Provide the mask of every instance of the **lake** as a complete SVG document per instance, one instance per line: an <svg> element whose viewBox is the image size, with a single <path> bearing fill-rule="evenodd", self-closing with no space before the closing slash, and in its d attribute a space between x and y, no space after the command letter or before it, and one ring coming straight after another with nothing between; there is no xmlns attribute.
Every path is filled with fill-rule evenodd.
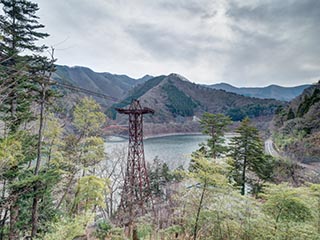
<svg viewBox="0 0 320 240"><path fill-rule="evenodd" d="M162 161L167 163L170 168L174 169L182 165L187 169L190 159L191 153L198 149L201 142L205 142L209 137L204 135L198 134L187 134L185 135L174 135L148 138L144 140L145 158L147 162L152 162L156 157ZM128 139L119 137L112 136L106 139L106 152L110 153L117 148L121 149L125 148L127 149L128 143Z"/></svg>

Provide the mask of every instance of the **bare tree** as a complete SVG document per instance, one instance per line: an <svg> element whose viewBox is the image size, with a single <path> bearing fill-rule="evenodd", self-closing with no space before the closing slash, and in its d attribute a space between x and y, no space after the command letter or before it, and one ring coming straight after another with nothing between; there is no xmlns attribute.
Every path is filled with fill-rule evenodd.
<svg viewBox="0 0 320 240"><path fill-rule="evenodd" d="M123 147L124 148L119 147L114 149L108 157L104 164L100 164L99 168L97 168L97 175L103 178L107 178L110 180L109 189L108 193L106 193L106 200L105 198L107 208L105 209L106 217L112 220L120 202L121 188L123 185L125 174L127 148Z"/></svg>

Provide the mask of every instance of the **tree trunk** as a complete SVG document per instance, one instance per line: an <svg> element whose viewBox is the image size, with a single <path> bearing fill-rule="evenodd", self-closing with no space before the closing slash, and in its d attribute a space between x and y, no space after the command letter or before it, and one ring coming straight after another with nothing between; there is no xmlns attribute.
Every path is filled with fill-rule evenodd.
<svg viewBox="0 0 320 240"><path fill-rule="evenodd" d="M244 160L243 166L242 179L242 184L241 191L241 195L245 195L245 191L246 177L246 168L247 162L247 158L245 155Z"/></svg>
<svg viewBox="0 0 320 240"><path fill-rule="evenodd" d="M202 207L203 200L207 185L207 181L205 179L204 185L200 199L200 200L197 212L195 226L194 225L194 230L193 239L196 240L197 237L198 225L200 214Z"/></svg>
<svg viewBox="0 0 320 240"><path fill-rule="evenodd" d="M17 199L14 199L14 203L11 205L10 210L10 227L9 236L9 240L15 240L19 239L18 231L17 228L17 224L19 212L19 207L17 203Z"/></svg>
<svg viewBox="0 0 320 240"><path fill-rule="evenodd" d="M213 141L212 144L213 144L212 147L212 155L213 159L216 159L216 154L215 141ZM214 127L211 128L211 132L212 140L213 140L215 132L215 131Z"/></svg>
<svg viewBox="0 0 320 240"><path fill-rule="evenodd" d="M75 214L79 213L78 212L79 207L79 203L77 202L77 198L80 192L80 179L78 179L78 186L74 196L74 200L72 206L70 210L70 215Z"/></svg>
<svg viewBox="0 0 320 240"><path fill-rule="evenodd" d="M132 240L139 240L138 233L136 225L135 225L132 230Z"/></svg>
<svg viewBox="0 0 320 240"><path fill-rule="evenodd" d="M247 163L248 149L247 136L245 140L244 155L243 169L242 176L242 180L241 195L245 195L245 191L246 177L246 171Z"/></svg>
<svg viewBox="0 0 320 240"><path fill-rule="evenodd" d="M113 190L111 190L110 193L109 210L109 217L110 219L113 215Z"/></svg>
<svg viewBox="0 0 320 240"><path fill-rule="evenodd" d="M45 103L46 89L46 85L44 84L43 83L42 87L40 107L40 119L38 135L37 157L37 159L34 174L36 176L38 176L41 162L41 155L42 141L43 129L44 119ZM38 189L38 185L37 182L34 188L34 193L35 195L33 200L32 213L31 224L32 222L31 238L33 238L36 236L38 225L38 213L39 197L37 193Z"/></svg>
<svg viewBox="0 0 320 240"><path fill-rule="evenodd" d="M36 236L38 227L38 210L39 200L39 196L37 196L37 186L36 188L35 186L34 191L36 195L35 197L34 195L32 210L32 216L31 221L32 223L31 238L34 238Z"/></svg>
<svg viewBox="0 0 320 240"><path fill-rule="evenodd" d="M1 220L0 229L0 240L3 240L4 234L4 228L8 213L8 209L5 209L4 216L3 214L3 219Z"/></svg>
<svg viewBox="0 0 320 240"><path fill-rule="evenodd" d="M55 209L57 209L55 210L59 209L65 197L69 191L72 184L73 179L74 179L75 174L72 174L72 175L67 185L66 189L63 194L63 195L57 205Z"/></svg>

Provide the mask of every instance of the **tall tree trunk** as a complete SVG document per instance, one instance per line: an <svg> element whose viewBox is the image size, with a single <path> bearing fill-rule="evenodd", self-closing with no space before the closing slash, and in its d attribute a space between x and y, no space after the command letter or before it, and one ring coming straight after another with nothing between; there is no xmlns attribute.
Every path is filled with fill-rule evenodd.
<svg viewBox="0 0 320 240"><path fill-rule="evenodd" d="M78 183L77 184L78 186L74 195L74 198L72 206L70 210L70 217L73 214L77 214L78 212L79 207L79 203L77 202L77 198L80 192L80 179L78 179Z"/></svg>
<svg viewBox="0 0 320 240"><path fill-rule="evenodd" d="M5 208L4 210L4 214L3 214L1 209L0 216L4 216L3 217L0 224L0 240L3 240L3 235L4 227L6 220L8 212L8 208ZM3 186L2 190L1 199L4 199L5 198L6 188L6 180L3 181Z"/></svg>
<svg viewBox="0 0 320 240"><path fill-rule="evenodd" d="M205 192L207 187L207 181L205 180L203 188L201 195L199 204L197 212L195 224L194 228L193 239L196 240L197 238L198 224L201 210Z"/></svg>
<svg viewBox="0 0 320 240"><path fill-rule="evenodd" d="M109 210L109 216L110 218L113 217L113 190L110 191L110 195Z"/></svg>
<svg viewBox="0 0 320 240"><path fill-rule="evenodd" d="M32 223L31 238L34 238L36 236L38 227L38 210L39 200L39 196L37 196L37 192L38 188L36 185L34 188L34 192L36 195L34 196L32 208L32 220L31 218Z"/></svg>
<svg viewBox="0 0 320 240"><path fill-rule="evenodd" d="M247 160L248 152L248 142L247 138L248 138L246 135L244 150L244 158L243 167L242 176L242 180L241 195L245 195L245 191L246 177L246 172L247 162L248 158Z"/></svg>
<svg viewBox="0 0 320 240"><path fill-rule="evenodd" d="M212 148L212 155L213 159L216 159L216 152L215 141L212 141L212 145L213 143ZM212 140L213 140L215 132L215 131L214 127L211 128L211 132Z"/></svg>
<svg viewBox="0 0 320 240"><path fill-rule="evenodd" d="M10 111L11 117L10 121L12 121L8 124L10 124L10 130L11 132L15 130L15 126L14 128L15 123L12 122L14 118L15 120L16 108L16 95L15 91L13 91L10 106ZM11 33L12 41L12 43L11 50L14 55L17 52L16 47L16 30L14 27ZM17 16L13 15L12 20L12 26L15 26L16 24L16 17ZM11 67L15 66L16 62L14 57L12 60L13 61L10 67ZM16 2L14 1L13 9L17 8L16 7ZM13 83L16 81L14 80L16 79L12 78ZM16 84L14 84L12 88L15 88Z"/></svg>
<svg viewBox="0 0 320 240"><path fill-rule="evenodd" d="M3 240L4 234L4 228L8 213L8 209L5 209L5 213L4 211L3 217L1 221L0 228L0 240Z"/></svg>
<svg viewBox="0 0 320 240"><path fill-rule="evenodd" d="M17 200L16 197L13 201L15 202L10 206L10 225L9 236L9 240L15 240L19 239L19 236L17 228L17 224L19 213L19 205L17 204Z"/></svg>
<svg viewBox="0 0 320 240"><path fill-rule="evenodd" d="M46 89L46 85L44 84L43 83L42 87L40 107L40 119L38 135L37 157L37 159L34 174L36 176L38 176L41 162L41 157L42 139L43 131L44 119L45 105ZM31 224L32 222L31 238L34 238L36 235L38 227L38 214L39 196L37 192L39 187L37 183L36 184L34 188L34 193L35 195L33 201L32 211L32 215Z"/></svg>
<svg viewBox="0 0 320 240"><path fill-rule="evenodd" d="M59 209L62 203L70 189L72 184L73 179L74 179L75 174L76 173L72 174L70 179L68 183L67 184L66 189L63 194L57 205L55 209L57 209L55 210Z"/></svg>
<svg viewBox="0 0 320 240"><path fill-rule="evenodd" d="M134 225L132 231L132 240L139 240L138 234L137 227L138 226Z"/></svg>
<svg viewBox="0 0 320 240"><path fill-rule="evenodd" d="M242 177L242 184L241 191L241 195L245 195L245 191L246 177L246 168L247 162L247 158L245 155L244 160L243 166Z"/></svg>

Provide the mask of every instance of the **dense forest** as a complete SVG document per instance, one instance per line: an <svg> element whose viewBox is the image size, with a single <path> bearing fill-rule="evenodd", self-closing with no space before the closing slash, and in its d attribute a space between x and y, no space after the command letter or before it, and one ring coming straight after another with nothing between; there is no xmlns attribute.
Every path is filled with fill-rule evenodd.
<svg viewBox="0 0 320 240"><path fill-rule="evenodd" d="M66 107L65 96L52 79L55 68L54 50L37 43L49 35L43 32L44 27L37 16L38 5L27 0L0 0L3 13L0 17L0 206L0 239L44 239L51 240L109 239L244 239L249 240L320 239L320 185L315 178L312 184L305 179L296 181L290 160L265 154L263 141L258 130L248 117L266 109L262 107L254 107L242 110L241 120L230 143L226 144L224 135L232 121L231 117L218 113L203 113L200 122L202 133L208 135L208 141L201 144L192 155L189 168L169 169L162 159L154 159L147 167L151 188L143 190L148 192L148 201L144 202L145 210L133 213L129 226L123 223L124 210L119 208L123 183L126 172L126 149L119 149L106 156L102 129L108 119L98 103L90 97L76 96L71 107ZM294 129L295 136L317 136L319 128L312 125L318 116L319 90L317 85L304 94L290 109L280 108L274 125L283 130L281 135L275 135L280 147L289 149L291 142L283 144L289 135L284 134L291 122L300 127ZM170 97L169 108L176 114L182 106L182 114L189 116L197 104L177 89L165 84L164 89ZM185 104L181 106L180 98L185 98ZM157 84L157 79L149 85Z"/></svg>

